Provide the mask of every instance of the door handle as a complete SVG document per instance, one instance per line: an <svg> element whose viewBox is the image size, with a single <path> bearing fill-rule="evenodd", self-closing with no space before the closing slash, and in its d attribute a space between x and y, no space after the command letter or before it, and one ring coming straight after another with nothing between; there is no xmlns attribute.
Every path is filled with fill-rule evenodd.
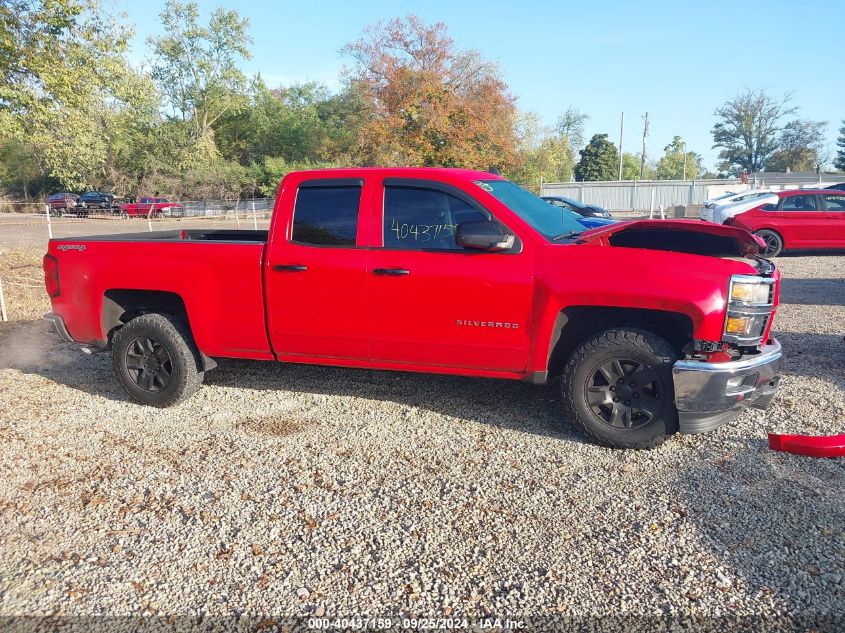
<svg viewBox="0 0 845 633"><path fill-rule="evenodd" d="M272 270L276 272L303 272L307 270L307 266L303 265L283 265L273 265Z"/></svg>
<svg viewBox="0 0 845 633"><path fill-rule="evenodd" d="M406 269L392 268L376 268L372 271L374 275L391 276L406 276L410 274L410 271Z"/></svg>

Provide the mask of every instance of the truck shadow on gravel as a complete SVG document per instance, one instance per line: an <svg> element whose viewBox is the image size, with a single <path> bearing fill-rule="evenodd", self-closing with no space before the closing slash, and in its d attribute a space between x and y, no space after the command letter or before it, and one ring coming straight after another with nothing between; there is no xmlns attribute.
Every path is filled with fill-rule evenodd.
<svg viewBox="0 0 845 633"><path fill-rule="evenodd" d="M280 363L273 362L219 359L219 367L205 375L206 388L216 386L265 392L270 391L286 391L392 402L406 407L427 410L437 414L514 430L586 443L562 416L558 382L542 387L513 381ZM0 367L13 367L98 397L124 402L129 400L113 375L110 353L84 355L72 345L61 343L45 322L29 322L0 329ZM839 334L775 332L787 356L786 375L813 377L833 384L845 391L845 343ZM191 407L193 402L189 401L184 406Z"/></svg>
<svg viewBox="0 0 845 633"><path fill-rule="evenodd" d="M780 300L782 304L803 305L829 305L840 306L845 305L845 279L825 278L782 278L780 292Z"/></svg>
<svg viewBox="0 0 845 633"><path fill-rule="evenodd" d="M406 407L429 411L441 415L493 426L586 443L566 422L561 411L559 384L555 382L545 387L503 380L346 368L222 359L219 363L219 369L207 374L205 384L258 391L278 390L390 402Z"/></svg>
<svg viewBox="0 0 845 633"><path fill-rule="evenodd" d="M258 361L218 359L219 367L206 374L203 388L226 387L260 392L286 391L392 402L406 407L430 411L436 414L493 426L586 443L562 417L558 382L546 387L512 381L346 368L340 368ZM121 402L130 401L113 374L110 353L84 355L74 345L61 343L46 322L20 323L0 330L0 368L11 367L26 373L39 375L49 380L94 396ZM195 398L180 406L199 406L200 400Z"/></svg>

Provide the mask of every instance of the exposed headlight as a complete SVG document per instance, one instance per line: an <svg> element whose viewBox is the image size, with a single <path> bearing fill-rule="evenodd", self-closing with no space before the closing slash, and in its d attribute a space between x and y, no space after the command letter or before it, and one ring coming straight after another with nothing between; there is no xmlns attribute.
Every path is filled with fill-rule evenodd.
<svg viewBox="0 0 845 633"><path fill-rule="evenodd" d="M750 304L759 304L766 305L771 303L770 293L772 285L768 283L740 282L734 282L731 286L731 293L730 300Z"/></svg>
<svg viewBox="0 0 845 633"><path fill-rule="evenodd" d="M732 316L728 315L725 329L726 333L738 335L750 335L754 322L753 318L749 316Z"/></svg>
<svg viewBox="0 0 845 633"><path fill-rule="evenodd" d="M743 275L736 275L731 280L729 291L729 299L724 328L724 340L731 341L741 344L756 344L762 337L772 313L774 284L772 279Z"/></svg>

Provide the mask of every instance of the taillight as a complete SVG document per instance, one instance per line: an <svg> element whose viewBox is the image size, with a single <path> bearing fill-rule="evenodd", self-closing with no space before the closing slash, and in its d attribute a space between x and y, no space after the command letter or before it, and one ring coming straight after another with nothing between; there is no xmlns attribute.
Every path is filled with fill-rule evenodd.
<svg viewBox="0 0 845 633"><path fill-rule="evenodd" d="M55 297L59 296L60 292L58 261L54 256L48 254L43 257L43 267L45 278L45 285L47 293L51 297Z"/></svg>

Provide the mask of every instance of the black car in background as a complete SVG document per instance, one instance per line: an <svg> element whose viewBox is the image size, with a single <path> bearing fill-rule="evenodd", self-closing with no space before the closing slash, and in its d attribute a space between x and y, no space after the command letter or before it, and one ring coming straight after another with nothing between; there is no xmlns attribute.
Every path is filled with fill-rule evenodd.
<svg viewBox="0 0 845 633"><path fill-rule="evenodd" d="M542 199L552 205L562 208L568 209L586 217L613 218L609 211L597 205L589 205L576 200L561 196L542 196Z"/></svg>
<svg viewBox="0 0 845 633"><path fill-rule="evenodd" d="M845 183L840 183L838 184L837 184L825 187L825 189L841 191L845 191Z"/></svg>
<svg viewBox="0 0 845 633"><path fill-rule="evenodd" d="M110 193L94 191L89 191L80 195L76 203L77 206L84 208L94 208L109 209L114 206L114 194Z"/></svg>

